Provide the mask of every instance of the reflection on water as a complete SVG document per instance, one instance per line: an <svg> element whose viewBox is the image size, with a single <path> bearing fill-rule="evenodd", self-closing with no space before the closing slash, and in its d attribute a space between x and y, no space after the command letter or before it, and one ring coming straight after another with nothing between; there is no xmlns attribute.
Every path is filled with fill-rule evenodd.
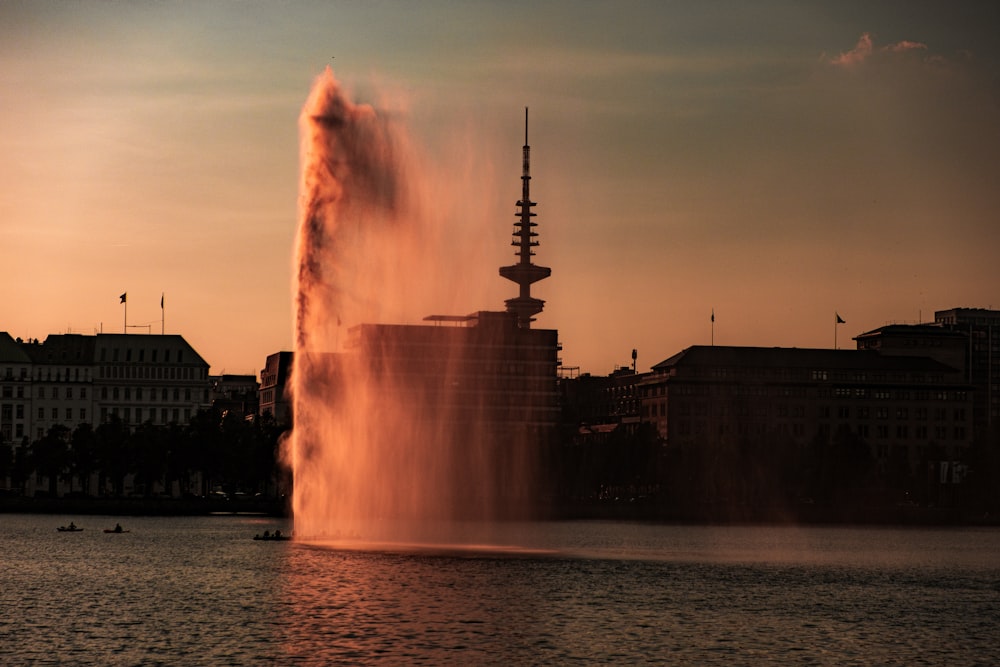
<svg viewBox="0 0 1000 667"><path fill-rule="evenodd" d="M823 528L713 528L604 523L508 524L483 537L505 548L373 551L288 542L253 542L252 534L286 526L247 517L130 520L131 535L100 534L100 518L75 519L89 530L75 535L55 533L57 522L47 517L0 516L0 605L0 664L495 664L636 663L675 664L1000 664L1000 530L910 530ZM512 556L511 545L527 548Z"/></svg>

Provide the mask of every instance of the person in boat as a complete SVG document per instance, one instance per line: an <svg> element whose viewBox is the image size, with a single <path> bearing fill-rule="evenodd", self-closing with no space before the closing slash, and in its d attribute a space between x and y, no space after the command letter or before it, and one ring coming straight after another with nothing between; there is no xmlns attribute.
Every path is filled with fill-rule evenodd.
<svg viewBox="0 0 1000 667"><path fill-rule="evenodd" d="M282 534L280 530L280 529L274 531L274 539L279 540L282 538Z"/></svg>
<svg viewBox="0 0 1000 667"><path fill-rule="evenodd" d="M76 530L76 528L75 523L71 521L68 526L69 530Z"/></svg>
<svg viewBox="0 0 1000 667"><path fill-rule="evenodd" d="M265 530L263 534L263 539L269 539L271 536L269 531L267 530Z"/></svg>
<svg viewBox="0 0 1000 667"><path fill-rule="evenodd" d="M114 530L114 532L119 533L123 532L123 528L121 527L120 523L116 523Z"/></svg>

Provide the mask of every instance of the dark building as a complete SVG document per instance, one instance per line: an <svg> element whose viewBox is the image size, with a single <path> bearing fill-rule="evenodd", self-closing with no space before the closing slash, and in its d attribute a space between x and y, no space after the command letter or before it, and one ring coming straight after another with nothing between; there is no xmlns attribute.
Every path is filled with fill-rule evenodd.
<svg viewBox="0 0 1000 667"><path fill-rule="evenodd" d="M962 371L930 357L886 354L871 350L845 350L693 346L660 363L642 383L643 420L655 426L666 446L728 446L754 442L785 446L825 446L841 438L866 444L879 471L892 477L922 480L931 475L942 483L960 483L972 438L972 389Z"/></svg>
<svg viewBox="0 0 1000 667"><path fill-rule="evenodd" d="M81 423L100 424L113 415L132 426L149 421L155 425L186 423L196 411L209 406L208 364L180 335L55 334L47 337L44 342L32 341L21 343L21 348L31 361L31 436L39 439L51 426L59 424L72 429Z"/></svg>
<svg viewBox="0 0 1000 667"><path fill-rule="evenodd" d="M861 334L855 338L858 349L877 350L884 354L918 356L929 356L961 371L967 383L973 387L972 404L972 422L975 433L980 435L990 431L1000 421L1000 311L981 309L956 308L936 312L934 324L900 325L889 325Z"/></svg>
<svg viewBox="0 0 1000 667"><path fill-rule="evenodd" d="M935 322L944 327L967 335L966 366L969 382L976 387L973 410L973 420L978 431L995 431L1000 422L1000 311L977 308L955 308L935 312Z"/></svg>
<svg viewBox="0 0 1000 667"><path fill-rule="evenodd" d="M547 437L558 421L556 378L558 347L556 330L519 328L516 313L482 311L463 317L429 316L438 326L362 324L351 330L350 352L370 360L372 367L386 385L413 395L410 403L423 413L436 412L446 416L456 428L465 429L474 425L502 441L515 434L537 440Z"/></svg>
<svg viewBox="0 0 1000 667"><path fill-rule="evenodd" d="M32 360L22 348L20 339L15 340L7 332L0 332L0 446L20 441L31 434L32 380Z"/></svg>
<svg viewBox="0 0 1000 667"><path fill-rule="evenodd" d="M144 335L100 334L94 337L94 409L97 414L96 424L113 415L132 425L148 422L158 425L187 423L198 410L208 408L210 404L208 375L209 365L180 335Z"/></svg>
<svg viewBox="0 0 1000 667"><path fill-rule="evenodd" d="M628 367L620 367L607 376L595 376L588 374L559 380L560 395L563 408L562 415L563 423L575 429L578 439L600 439L613 432L622 431L632 436L641 421L642 405L639 387L647 375Z"/></svg>
<svg viewBox="0 0 1000 667"><path fill-rule="evenodd" d="M268 356L261 372L259 410L261 415L271 415L277 423L287 425L292 424L291 404L286 388L292 369L293 353L289 351L281 351Z"/></svg>
<svg viewBox="0 0 1000 667"><path fill-rule="evenodd" d="M241 417L255 417L259 411L259 386L255 375L222 374L217 376L210 376L211 389L210 396L212 408L221 414L235 414Z"/></svg>

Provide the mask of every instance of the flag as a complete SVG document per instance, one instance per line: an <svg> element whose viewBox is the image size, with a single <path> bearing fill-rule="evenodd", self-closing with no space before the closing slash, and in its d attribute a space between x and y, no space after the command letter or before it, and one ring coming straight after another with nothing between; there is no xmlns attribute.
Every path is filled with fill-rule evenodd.
<svg viewBox="0 0 1000 667"><path fill-rule="evenodd" d="M711 322L713 322L714 324L715 318L714 313L714 309L713 307L711 314Z"/></svg>
<svg viewBox="0 0 1000 667"><path fill-rule="evenodd" d="M840 317L838 313L835 312L836 324L841 324L845 323L845 320Z"/></svg>
<svg viewBox="0 0 1000 667"><path fill-rule="evenodd" d="M160 304L162 310L164 307L164 296L161 292L161 302Z"/></svg>
<svg viewBox="0 0 1000 667"><path fill-rule="evenodd" d="M126 303L127 301L127 292L120 295L120 303Z"/></svg>

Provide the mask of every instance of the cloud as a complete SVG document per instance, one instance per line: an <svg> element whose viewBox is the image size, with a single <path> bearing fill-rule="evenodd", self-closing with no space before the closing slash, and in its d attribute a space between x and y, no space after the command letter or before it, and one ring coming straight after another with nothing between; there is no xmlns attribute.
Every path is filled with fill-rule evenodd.
<svg viewBox="0 0 1000 667"><path fill-rule="evenodd" d="M870 33L863 33L854 48L830 59L832 64L847 67L857 66L874 56L890 53L903 53L922 50L927 51L927 46L923 43L905 40L877 48L875 47Z"/></svg>

